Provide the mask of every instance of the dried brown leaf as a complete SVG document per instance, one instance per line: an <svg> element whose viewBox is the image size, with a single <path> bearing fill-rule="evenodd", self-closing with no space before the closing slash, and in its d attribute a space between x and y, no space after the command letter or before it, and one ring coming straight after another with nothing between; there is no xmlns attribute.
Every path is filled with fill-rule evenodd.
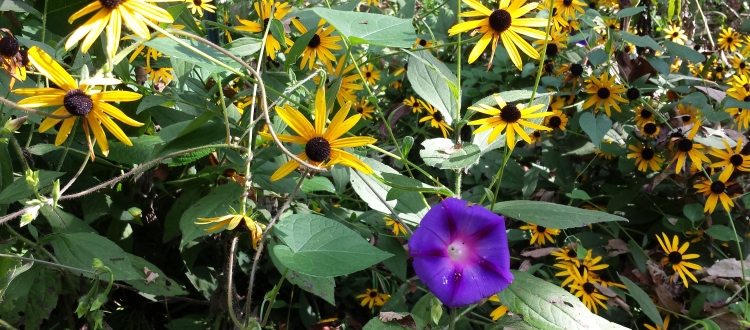
<svg viewBox="0 0 750 330"><path fill-rule="evenodd" d="M608 252L608 256L613 257L622 254L629 253L630 251L626 242L620 239L610 239L607 244L606 248Z"/></svg>
<svg viewBox="0 0 750 330"><path fill-rule="evenodd" d="M559 249L555 247L549 247L547 248L541 248L533 250L527 251L522 252L521 255L525 257L538 258L550 255L550 253L555 251Z"/></svg>

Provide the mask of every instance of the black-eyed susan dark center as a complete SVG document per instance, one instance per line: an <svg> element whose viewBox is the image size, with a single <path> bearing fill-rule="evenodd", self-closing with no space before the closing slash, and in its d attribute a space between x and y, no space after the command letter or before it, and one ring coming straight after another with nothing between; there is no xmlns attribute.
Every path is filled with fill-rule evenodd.
<svg viewBox="0 0 750 330"><path fill-rule="evenodd" d="M441 113L439 112L435 112L433 115L433 119L438 122L442 122L444 119Z"/></svg>
<svg viewBox="0 0 750 330"><path fill-rule="evenodd" d="M718 73L722 73L724 69L724 66L722 65L718 65L716 68L716 72Z"/></svg>
<svg viewBox="0 0 750 330"><path fill-rule="evenodd" d="M635 87L631 87L631 88L627 90L626 95L629 100L631 100L631 101L639 98L641 94L640 93L639 89Z"/></svg>
<svg viewBox="0 0 750 330"><path fill-rule="evenodd" d="M567 7L567 6L571 6L573 2L573 0L563 0L563 5Z"/></svg>
<svg viewBox="0 0 750 330"><path fill-rule="evenodd" d="M548 44L546 51L546 56L550 57L554 57L558 54L559 50L557 44L551 43L553 44Z"/></svg>
<svg viewBox="0 0 750 330"><path fill-rule="evenodd" d="M498 9L493 12L489 17L489 25L495 32L499 34L505 31L511 26L512 22L512 18L509 12L502 9Z"/></svg>
<svg viewBox="0 0 750 330"><path fill-rule="evenodd" d="M596 288L595 285L589 282L586 283L582 285L582 287L585 292L590 295L593 294Z"/></svg>
<svg viewBox="0 0 750 330"><path fill-rule="evenodd" d="M644 148L641 152L641 156L644 160L648 161L652 159L653 159L655 154L653 150L649 148Z"/></svg>
<svg viewBox="0 0 750 330"><path fill-rule="evenodd" d="M596 1L593 1L589 3L589 8L597 10L595 9L597 9L597 5Z"/></svg>
<svg viewBox="0 0 750 330"><path fill-rule="evenodd" d="M372 76L372 73L368 71L368 72L365 73L365 75L368 79L369 78Z"/></svg>
<svg viewBox="0 0 750 330"><path fill-rule="evenodd" d="M19 51L19 44L17 40L11 36L6 36L0 40L0 55L8 57L12 57L16 55Z"/></svg>
<svg viewBox="0 0 750 330"><path fill-rule="evenodd" d="M643 126L643 132L649 135L655 134L657 130L657 128L656 124L652 123L648 123Z"/></svg>
<svg viewBox="0 0 750 330"><path fill-rule="evenodd" d="M677 251L672 251L674 252L669 253L668 258L669 262L673 264L679 264L682 260L683 259L682 254Z"/></svg>
<svg viewBox="0 0 750 330"><path fill-rule="evenodd" d="M629 45L625 45L623 49L625 53L630 53L632 50L631 46Z"/></svg>
<svg viewBox="0 0 750 330"><path fill-rule="evenodd" d="M537 226L537 231L540 233L544 233L546 231L546 227L542 226Z"/></svg>
<svg viewBox="0 0 750 330"><path fill-rule="evenodd" d="M747 63L743 62L742 61L739 65L740 70L741 69L745 69L747 67Z"/></svg>
<svg viewBox="0 0 750 330"><path fill-rule="evenodd" d="M554 129L555 128L559 128L562 122L562 119L558 116L552 116L551 118L550 116L549 123L548 121L550 127Z"/></svg>
<svg viewBox="0 0 750 330"><path fill-rule="evenodd" d="M266 30L268 26L268 24L270 20L269 18L265 18L267 19L263 19L263 26L264 30Z"/></svg>
<svg viewBox="0 0 750 330"><path fill-rule="evenodd" d="M321 162L326 160L330 156L331 150L331 145L327 140L322 137L314 137L308 141L305 147L305 152L309 159L316 162Z"/></svg>
<svg viewBox="0 0 750 330"><path fill-rule="evenodd" d="M574 250L570 249L568 250L566 255L570 258L577 258L577 252Z"/></svg>
<svg viewBox="0 0 750 330"><path fill-rule="evenodd" d="M321 39L319 35L317 34L315 34L310 40L308 43L308 47L313 48L317 48L321 43Z"/></svg>
<svg viewBox="0 0 750 330"><path fill-rule="evenodd" d="M678 38L679 36L679 31L676 31L672 33L672 37L674 38Z"/></svg>
<svg viewBox="0 0 750 330"><path fill-rule="evenodd" d="M362 114L364 112L364 108L362 107L358 107L357 109L356 107L356 112L359 112L357 113Z"/></svg>
<svg viewBox="0 0 750 330"><path fill-rule="evenodd" d="M687 139L681 139L678 143L678 149L684 152L688 152L692 150L693 146L693 142L691 140Z"/></svg>
<svg viewBox="0 0 750 330"><path fill-rule="evenodd" d="M570 66L570 73L575 76L581 76L584 70L583 71L583 67L581 64L575 63Z"/></svg>
<svg viewBox="0 0 750 330"><path fill-rule="evenodd" d="M532 135L534 138L538 138L541 137L541 133L538 131L534 131L532 134Z"/></svg>
<svg viewBox="0 0 750 330"><path fill-rule="evenodd" d="M77 116L84 116L90 113L93 108L93 102L90 96L86 94L86 93L79 89L75 89L67 92L64 97L63 104L66 110L71 114Z"/></svg>
<svg viewBox="0 0 750 330"><path fill-rule="evenodd" d="M736 167L742 164L744 159L743 158L742 156L738 154L733 154L729 159L730 163Z"/></svg>
<svg viewBox="0 0 750 330"><path fill-rule="evenodd" d="M202 0L193 0L194 5L197 6L201 6L202 4Z"/></svg>
<svg viewBox="0 0 750 330"><path fill-rule="evenodd" d="M605 87L601 87L597 92L597 96L601 99L607 99L610 97L611 93L609 89Z"/></svg>
<svg viewBox="0 0 750 330"><path fill-rule="evenodd" d="M743 98L744 103L745 102L746 102L750 101L750 95L749 95Z"/></svg>
<svg viewBox="0 0 750 330"><path fill-rule="evenodd" d="M733 37L729 36L731 37L727 37L726 39L726 43L729 44L733 43L734 40Z"/></svg>
<svg viewBox="0 0 750 330"><path fill-rule="evenodd" d="M24 67L29 65L29 60L28 53L27 49L21 49L18 51L21 57L21 63Z"/></svg>
<svg viewBox="0 0 750 330"><path fill-rule="evenodd" d="M121 4L127 0L99 0L99 1L103 7L110 9L114 9L118 7Z"/></svg>
<svg viewBox="0 0 750 330"><path fill-rule="evenodd" d="M711 184L710 188L711 192L716 194L720 194L725 192L726 187L724 183L720 181L715 181Z"/></svg>
<svg viewBox="0 0 750 330"><path fill-rule="evenodd" d="M369 296L369 297L374 299L375 298L379 295L378 294L376 291L370 291Z"/></svg>
<svg viewBox="0 0 750 330"><path fill-rule="evenodd" d="M551 62L547 62L549 63L546 63L544 68L545 72L550 74L553 73L554 69L554 64ZM549 53L547 54L550 56L556 56L554 55L549 55ZM550 48L547 48L548 52ZM555 47L556 49L556 46Z"/></svg>
<svg viewBox="0 0 750 330"><path fill-rule="evenodd" d="M420 46L425 47L427 44L427 40L423 39L420 39L419 44Z"/></svg>
<svg viewBox="0 0 750 330"><path fill-rule="evenodd" d="M515 123L520 119L522 115L520 110L514 105L508 104L501 109L500 118L507 123ZM545 228L540 226L537 228Z"/></svg>
<svg viewBox="0 0 750 330"><path fill-rule="evenodd" d="M652 113L648 110L644 109L642 109L639 114L641 118L646 119L648 119L652 117Z"/></svg>
<svg viewBox="0 0 750 330"><path fill-rule="evenodd" d="M584 274L586 274L588 271L588 267L582 264L578 266L578 271L581 276Z"/></svg>

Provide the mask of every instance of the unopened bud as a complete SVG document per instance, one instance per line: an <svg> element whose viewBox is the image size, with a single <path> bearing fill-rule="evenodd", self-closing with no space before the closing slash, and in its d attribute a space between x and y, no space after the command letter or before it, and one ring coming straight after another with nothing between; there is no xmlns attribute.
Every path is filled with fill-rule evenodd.
<svg viewBox="0 0 750 330"><path fill-rule="evenodd" d="M31 169L27 169L25 173L25 179L28 185L35 191L37 191L37 187L39 183L39 172L37 171L32 171Z"/></svg>
<svg viewBox="0 0 750 330"><path fill-rule="evenodd" d="M0 129L0 133L11 133L16 131L28 120L28 116L25 116L9 120L7 121L2 129Z"/></svg>
<svg viewBox="0 0 750 330"><path fill-rule="evenodd" d="M59 199L61 195L60 188L60 183L59 179L53 182L52 193L51 191L52 202L52 206L53 208L57 208L58 203L57 205Z"/></svg>

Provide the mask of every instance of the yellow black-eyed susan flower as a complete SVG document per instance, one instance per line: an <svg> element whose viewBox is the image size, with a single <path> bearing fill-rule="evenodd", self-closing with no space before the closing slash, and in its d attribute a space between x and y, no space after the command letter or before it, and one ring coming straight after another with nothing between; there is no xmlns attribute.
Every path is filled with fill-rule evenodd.
<svg viewBox="0 0 750 330"><path fill-rule="evenodd" d="M2 28L0 31L6 34L4 36L0 35L0 60L2 67L11 78L10 87L12 89L16 80L24 81L26 78L26 68L27 64L24 63L24 58L18 41L8 29ZM28 57L26 57L26 62L28 62Z"/></svg>
<svg viewBox="0 0 750 330"><path fill-rule="evenodd" d="M584 4L581 0L555 0L554 4L555 8L559 8L558 10L561 16L566 20L575 20L579 15L583 15L585 13L583 8Z"/></svg>
<svg viewBox="0 0 750 330"><path fill-rule="evenodd" d="M385 215L383 219L386 221L386 226L391 227L394 235L398 236L403 233L407 233L406 229L403 224L399 223L401 222L396 221L391 218Z"/></svg>
<svg viewBox="0 0 750 330"><path fill-rule="evenodd" d="M530 242L531 246L537 241L540 245L544 245L548 241L551 243L555 242L553 236L559 235L560 231L559 229L548 228L543 226L537 225L533 223L528 223L525 225L518 228L524 230L529 230L533 233Z"/></svg>
<svg viewBox="0 0 750 330"><path fill-rule="evenodd" d="M736 31L730 27L722 30L717 41L718 44L721 49L730 52L735 52L740 46L741 48L742 42L741 35Z"/></svg>
<svg viewBox="0 0 750 330"><path fill-rule="evenodd" d="M583 108L588 108L592 106L597 109L604 105L607 116L611 116L610 108L613 107L616 111L621 112L621 110L617 102L628 102L619 95L627 90L621 85L615 83L615 77L609 77L609 73L605 71L600 78L597 78L592 75L586 87L587 93L593 95L583 104Z"/></svg>
<svg viewBox="0 0 750 330"><path fill-rule="evenodd" d="M567 124L569 119L567 115L561 110L564 105L564 99L557 99L556 102L550 104L547 111L553 113L544 119L544 125L552 129L558 129L562 131L565 131Z"/></svg>
<svg viewBox="0 0 750 330"><path fill-rule="evenodd" d="M701 266L685 260L696 259L700 257L699 254L685 254L689 247L690 243L686 242L678 249L679 239L675 234L671 243L666 233L662 233L663 241L657 234L656 237L662 248L667 255L662 259L661 263L664 265L671 264L675 274L672 275L672 279L677 273L682 279L685 287L688 287L688 283L686 275L695 282L698 282L694 275L690 271L689 269L699 270L703 269Z"/></svg>
<svg viewBox="0 0 750 330"><path fill-rule="evenodd" d="M412 108L413 113L419 113L421 114L424 109L424 108L420 102L413 96L408 97L410 98L405 99L402 103Z"/></svg>
<svg viewBox="0 0 750 330"><path fill-rule="evenodd" d="M522 35L535 39L542 39L546 37L544 31L531 29L535 27L544 27L547 23L546 19L536 18L520 18L537 7L537 3L525 4L526 0L499 0L499 9L491 10L475 0L462 0L474 10L462 13L460 17L477 18L483 18L479 20L471 20L454 25L448 32L450 36L465 32L476 30L483 35L471 51L467 63L475 62L490 43L492 51L488 66L491 66L494 56L498 41L502 40L503 45L507 51L512 62L520 70L523 64L519 53L518 48L533 59L539 59L539 53L528 44L521 36Z"/></svg>
<svg viewBox="0 0 750 330"><path fill-rule="evenodd" d="M356 68L354 64L345 65L347 62L346 53L337 60L335 70L330 62L326 63L327 71L330 76L334 76L341 80L341 84L338 92L336 96L337 101L342 108L347 102L356 103L355 91L363 90L364 88L361 83L358 83L360 76L356 73L352 73ZM316 84L320 84L321 77L317 74L313 79ZM326 85L330 87L330 82Z"/></svg>
<svg viewBox="0 0 750 330"><path fill-rule="evenodd" d="M341 36L331 36L335 29L332 27L324 27L324 20L319 21L319 28L310 40L302 54L301 53L302 60L300 68L308 67L308 69L312 69L316 59L320 59L324 64L336 60L331 50L339 50L343 48L337 42L341 40ZM297 20L293 18L292 22L295 27L303 34L309 31Z"/></svg>
<svg viewBox="0 0 750 330"><path fill-rule="evenodd" d="M254 33L262 32L265 31L269 21L273 18L280 20L284 18L290 11L292 7L288 2L278 2L274 0L261 0L254 3L254 8L263 24L258 23L236 17L240 24L240 25L233 27L237 30ZM270 32L266 38L265 51L267 56L271 58L271 60L275 60L277 52L281 49L281 44ZM287 46L291 47L294 43L284 34L284 40ZM270 16L273 12L273 17Z"/></svg>
<svg viewBox="0 0 750 330"><path fill-rule="evenodd" d="M701 115L698 108L688 104L680 104L676 106L677 113L677 117L683 121L683 125L696 124Z"/></svg>
<svg viewBox="0 0 750 330"><path fill-rule="evenodd" d="M373 117L373 114L375 110L373 106L369 104L369 100L362 96L359 102L353 105L353 110L354 110L361 115L364 119L369 119L370 121Z"/></svg>
<svg viewBox="0 0 750 330"><path fill-rule="evenodd" d="M29 60L40 73L48 78L58 88L25 88L12 91L16 94L30 96L20 101L20 105L32 108L52 106L59 107L52 114L59 116L71 116L66 119L47 118L43 120L38 131L42 133L52 128L58 123L62 121L55 140L55 145L60 145L66 140L78 118L82 119L91 158L94 158L93 146L90 137L92 133L102 153L107 156L109 151L107 138L103 129L102 125L125 145L132 146L132 142L110 117L114 118L127 125L138 127L144 124L130 118L121 111L106 102L117 102L134 101L140 99L143 95L127 91L101 91L92 87L96 85L117 85L121 83L118 79L97 77L77 82L50 56L35 46L28 50Z"/></svg>
<svg viewBox="0 0 750 330"><path fill-rule="evenodd" d="M491 116L486 118L470 121L467 125L482 125L473 132L473 135L491 129L492 130L488 137L488 143L494 141L504 130L506 133L506 146L513 150L516 143L516 133L527 143L531 143L531 139L525 131L523 127L528 127L534 129L545 131L551 130L550 128L530 122L524 119L543 118L552 114L552 112L536 112L546 106L543 104L539 104L526 108L520 103L515 105L506 103L499 94L495 94L494 98L499 109L485 104L479 104L479 107L469 107L470 110L476 111Z"/></svg>
<svg viewBox="0 0 750 330"><path fill-rule="evenodd" d="M544 39L536 40L532 43L537 46L535 49L539 52L545 51L546 58L553 58L557 56L562 51L567 48L568 36L566 31L564 34L560 28L553 27L550 31L550 38L547 45L546 52L544 46Z"/></svg>
<svg viewBox="0 0 750 330"><path fill-rule="evenodd" d="M634 152L626 154L628 158L635 158L637 167L639 171L643 172L647 172L649 167L650 167L652 171L659 171L661 168L661 164L664 160L656 154L654 150L650 147L644 147L643 143L639 142L635 145L629 145L628 148Z"/></svg>
<svg viewBox="0 0 750 330"><path fill-rule="evenodd" d="M542 142L542 134L539 130L535 130L529 135L531 139L531 144L536 144Z"/></svg>
<svg viewBox="0 0 750 330"><path fill-rule="evenodd" d="M374 65L372 63L368 63L368 64L361 68L362 75L364 76L365 80L368 84L372 85L376 84L379 79L380 81L380 71L375 69Z"/></svg>
<svg viewBox="0 0 750 330"><path fill-rule="evenodd" d="M707 197L707 199L704 208L704 212L713 213L718 203L720 202L727 213L734 205L733 201L728 195L726 189L727 186L734 184L733 182L729 183L721 179L711 182L706 179L703 179L693 186L700 193Z"/></svg>
<svg viewBox="0 0 750 330"><path fill-rule="evenodd" d="M737 76L733 79L733 83L729 89L727 89L727 95L737 100L746 102L750 101L750 82L747 81L747 78L744 79L740 78L736 78ZM739 85L744 82L746 84Z"/></svg>
<svg viewBox="0 0 750 330"><path fill-rule="evenodd" d="M367 174L371 174L372 170L369 166L353 155L340 148L345 148L362 146L376 142L376 139L369 137L341 137L348 131L362 118L359 114L347 118L350 109L349 105L343 106L335 115L326 129L327 108L324 89L320 88L316 93L314 105L315 112L314 125L309 122L298 110L287 104L282 107L276 107L275 109L280 118L299 135L277 134L278 139L282 142L290 142L305 145L304 152L296 156L303 160L317 166L331 166L339 164L353 168ZM292 159L277 169L271 177L271 181L276 181L288 175L300 165L296 160ZM258 133L265 138L271 138L270 134L262 132Z"/></svg>
<svg viewBox="0 0 750 330"><path fill-rule="evenodd" d="M736 72L736 75L741 76L747 76L750 72L750 64L748 64L747 59L735 54L730 60L730 62L732 66Z"/></svg>
<svg viewBox="0 0 750 330"><path fill-rule="evenodd" d="M573 263L577 267L581 264L577 253L578 243L570 243L566 247L560 248L556 251L551 252L551 255L555 256L557 261L561 261Z"/></svg>
<svg viewBox="0 0 750 330"><path fill-rule="evenodd" d="M417 48L417 46L423 47L424 48L431 47L433 46L433 42L427 39L419 38L417 38L417 40L414 45L413 48Z"/></svg>
<svg viewBox="0 0 750 330"><path fill-rule="evenodd" d="M726 182L734 171L735 169L744 172L750 172L750 156L742 155L739 153L743 146L742 137L740 137L734 151L725 140L721 140L725 146L725 151L717 148L712 148L709 152L709 154L720 159L720 161L711 164L710 167L714 168L725 167L719 176L719 180Z"/></svg>
<svg viewBox="0 0 750 330"><path fill-rule="evenodd" d="M199 17L203 17L204 10L210 12L215 12L216 6L211 4L212 0L185 0L185 2L189 3L187 8L191 10L192 14L194 15L198 14Z"/></svg>
<svg viewBox="0 0 750 330"><path fill-rule="evenodd" d="M449 135L448 131L452 131L452 129L445 121L441 112L437 110L430 104L420 99L418 101L422 108L426 109L429 114L418 121L421 122L430 121L431 127L435 128L439 128L442 132L445 139Z"/></svg>
<svg viewBox="0 0 750 330"><path fill-rule="evenodd" d="M615 282L612 280L607 272L603 272L598 281L601 286L604 287L617 287L622 289L627 290L627 287L623 284Z"/></svg>
<svg viewBox="0 0 750 330"><path fill-rule="evenodd" d="M405 77L408 70L408 63L405 63L402 67L396 70L393 75L394 75L394 77L398 76L402 74L404 74ZM402 78L403 80L403 77Z"/></svg>
<svg viewBox="0 0 750 330"><path fill-rule="evenodd" d="M599 281L599 277L594 271L605 269L609 267L609 265L604 263L598 264L602 260L602 256L592 257L592 251L590 248L585 257L577 262L571 261L563 261L554 265L555 268L563 269L563 271L556 273L555 276L560 277L567 277L560 286L565 287L568 283L580 284L588 282L588 281L595 282Z"/></svg>
<svg viewBox="0 0 750 330"><path fill-rule="evenodd" d="M362 299L361 306L364 306L369 304L368 308L373 308L373 306L383 306L390 297L390 295L386 294L379 293L377 289L366 289L366 293L356 296L357 299Z"/></svg>
<svg viewBox="0 0 750 330"><path fill-rule="evenodd" d="M121 39L121 31L123 22L136 36L145 39L150 39L150 34L146 20L162 23L170 23L174 21L169 12L151 3L157 1L137 0L95 0L72 15L68 20L69 24L80 18L96 11L94 15L72 33L64 45L66 50L71 49L77 42L81 41L80 50L85 53L98 38L102 31L106 31L107 42L106 47L106 52L110 58L114 57Z"/></svg>
<svg viewBox="0 0 750 330"><path fill-rule="evenodd" d="M171 72L173 69L168 67L154 68L148 66L144 68L145 72L149 75L149 79L152 83L157 84L161 80L165 85L170 83L174 78Z"/></svg>
<svg viewBox="0 0 750 330"><path fill-rule="evenodd" d="M685 45L688 38L681 27L675 24L670 24L664 28L665 39L680 45Z"/></svg>
<svg viewBox="0 0 750 330"><path fill-rule="evenodd" d="M639 105L633 108L633 109L635 113L634 118L636 122L636 125L641 126L645 125L645 124L654 120L654 114L648 109L643 105Z"/></svg>
<svg viewBox="0 0 750 330"><path fill-rule="evenodd" d="M606 310L608 309L606 304L602 303L610 298L600 293L598 289L593 282L586 282L582 284L574 284L570 286L573 291L575 296L580 298L585 306L591 311L598 314L598 307L600 306Z"/></svg>
<svg viewBox="0 0 750 330"><path fill-rule="evenodd" d="M690 158L693 164L710 163L710 161L703 153L704 146L693 141L693 139L697 133L701 125L694 125L692 129L689 132L687 136L678 136L671 139L670 146L673 147L677 146L671 161L676 163L676 174L679 174L683 169L687 158Z"/></svg>
<svg viewBox="0 0 750 330"><path fill-rule="evenodd" d="M212 225L204 230L207 232L216 232L223 228L227 230L233 230L236 228L244 231L248 231L251 235L253 246L256 250L259 242L266 227L266 226L253 220L250 216L234 213L230 214L211 218L197 218L196 225Z"/></svg>

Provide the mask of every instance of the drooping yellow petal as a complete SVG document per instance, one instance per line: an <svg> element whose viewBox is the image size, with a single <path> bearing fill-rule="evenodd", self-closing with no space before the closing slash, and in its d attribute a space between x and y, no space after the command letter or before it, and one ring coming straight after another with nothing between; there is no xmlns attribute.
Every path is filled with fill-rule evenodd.
<svg viewBox="0 0 750 330"><path fill-rule="evenodd" d="M72 117L64 120L59 130L55 140L55 145L59 146L60 145L66 140L70 133L74 124L75 124L77 118L76 117Z"/></svg>
<svg viewBox="0 0 750 330"><path fill-rule="evenodd" d="M107 103L101 102L94 102L94 109L95 109L111 116L121 122L127 125L135 127L139 127L145 125L139 122L132 119L126 115L120 110L113 106Z"/></svg>
<svg viewBox="0 0 750 330"><path fill-rule="evenodd" d="M107 156L109 151L107 138L104 131L101 126L100 122L97 119L97 113L92 112L85 118L85 122L87 122L90 129L95 138L96 138L96 142L100 149L103 155Z"/></svg>
<svg viewBox="0 0 750 330"><path fill-rule="evenodd" d="M482 37L473 48L469 56L468 63L472 63L477 60L479 56L483 53L487 46L492 40L492 33L485 33Z"/></svg>
<svg viewBox="0 0 750 330"><path fill-rule="evenodd" d="M97 117L106 128L112 133L114 137L121 141L124 144L128 146L132 146L132 143L125 133L121 130L117 124L112 121L109 117L99 112Z"/></svg>
<svg viewBox="0 0 750 330"><path fill-rule="evenodd" d="M369 137L361 136L363 137L353 137L341 138L333 141L329 144L333 148L337 148L358 147L363 146L377 142L377 139Z"/></svg>
<svg viewBox="0 0 750 330"><path fill-rule="evenodd" d="M318 88L315 99L315 116L314 120L315 128L315 136L322 136L324 131L327 117L327 108L325 98L325 88Z"/></svg>
<svg viewBox="0 0 750 330"><path fill-rule="evenodd" d="M80 43L80 47L82 52L87 52L88 50L98 38L107 25L110 16L111 10L101 10L86 22L84 26L81 27L81 29L87 29L88 31L85 37ZM114 43L119 43L119 40L115 40Z"/></svg>

